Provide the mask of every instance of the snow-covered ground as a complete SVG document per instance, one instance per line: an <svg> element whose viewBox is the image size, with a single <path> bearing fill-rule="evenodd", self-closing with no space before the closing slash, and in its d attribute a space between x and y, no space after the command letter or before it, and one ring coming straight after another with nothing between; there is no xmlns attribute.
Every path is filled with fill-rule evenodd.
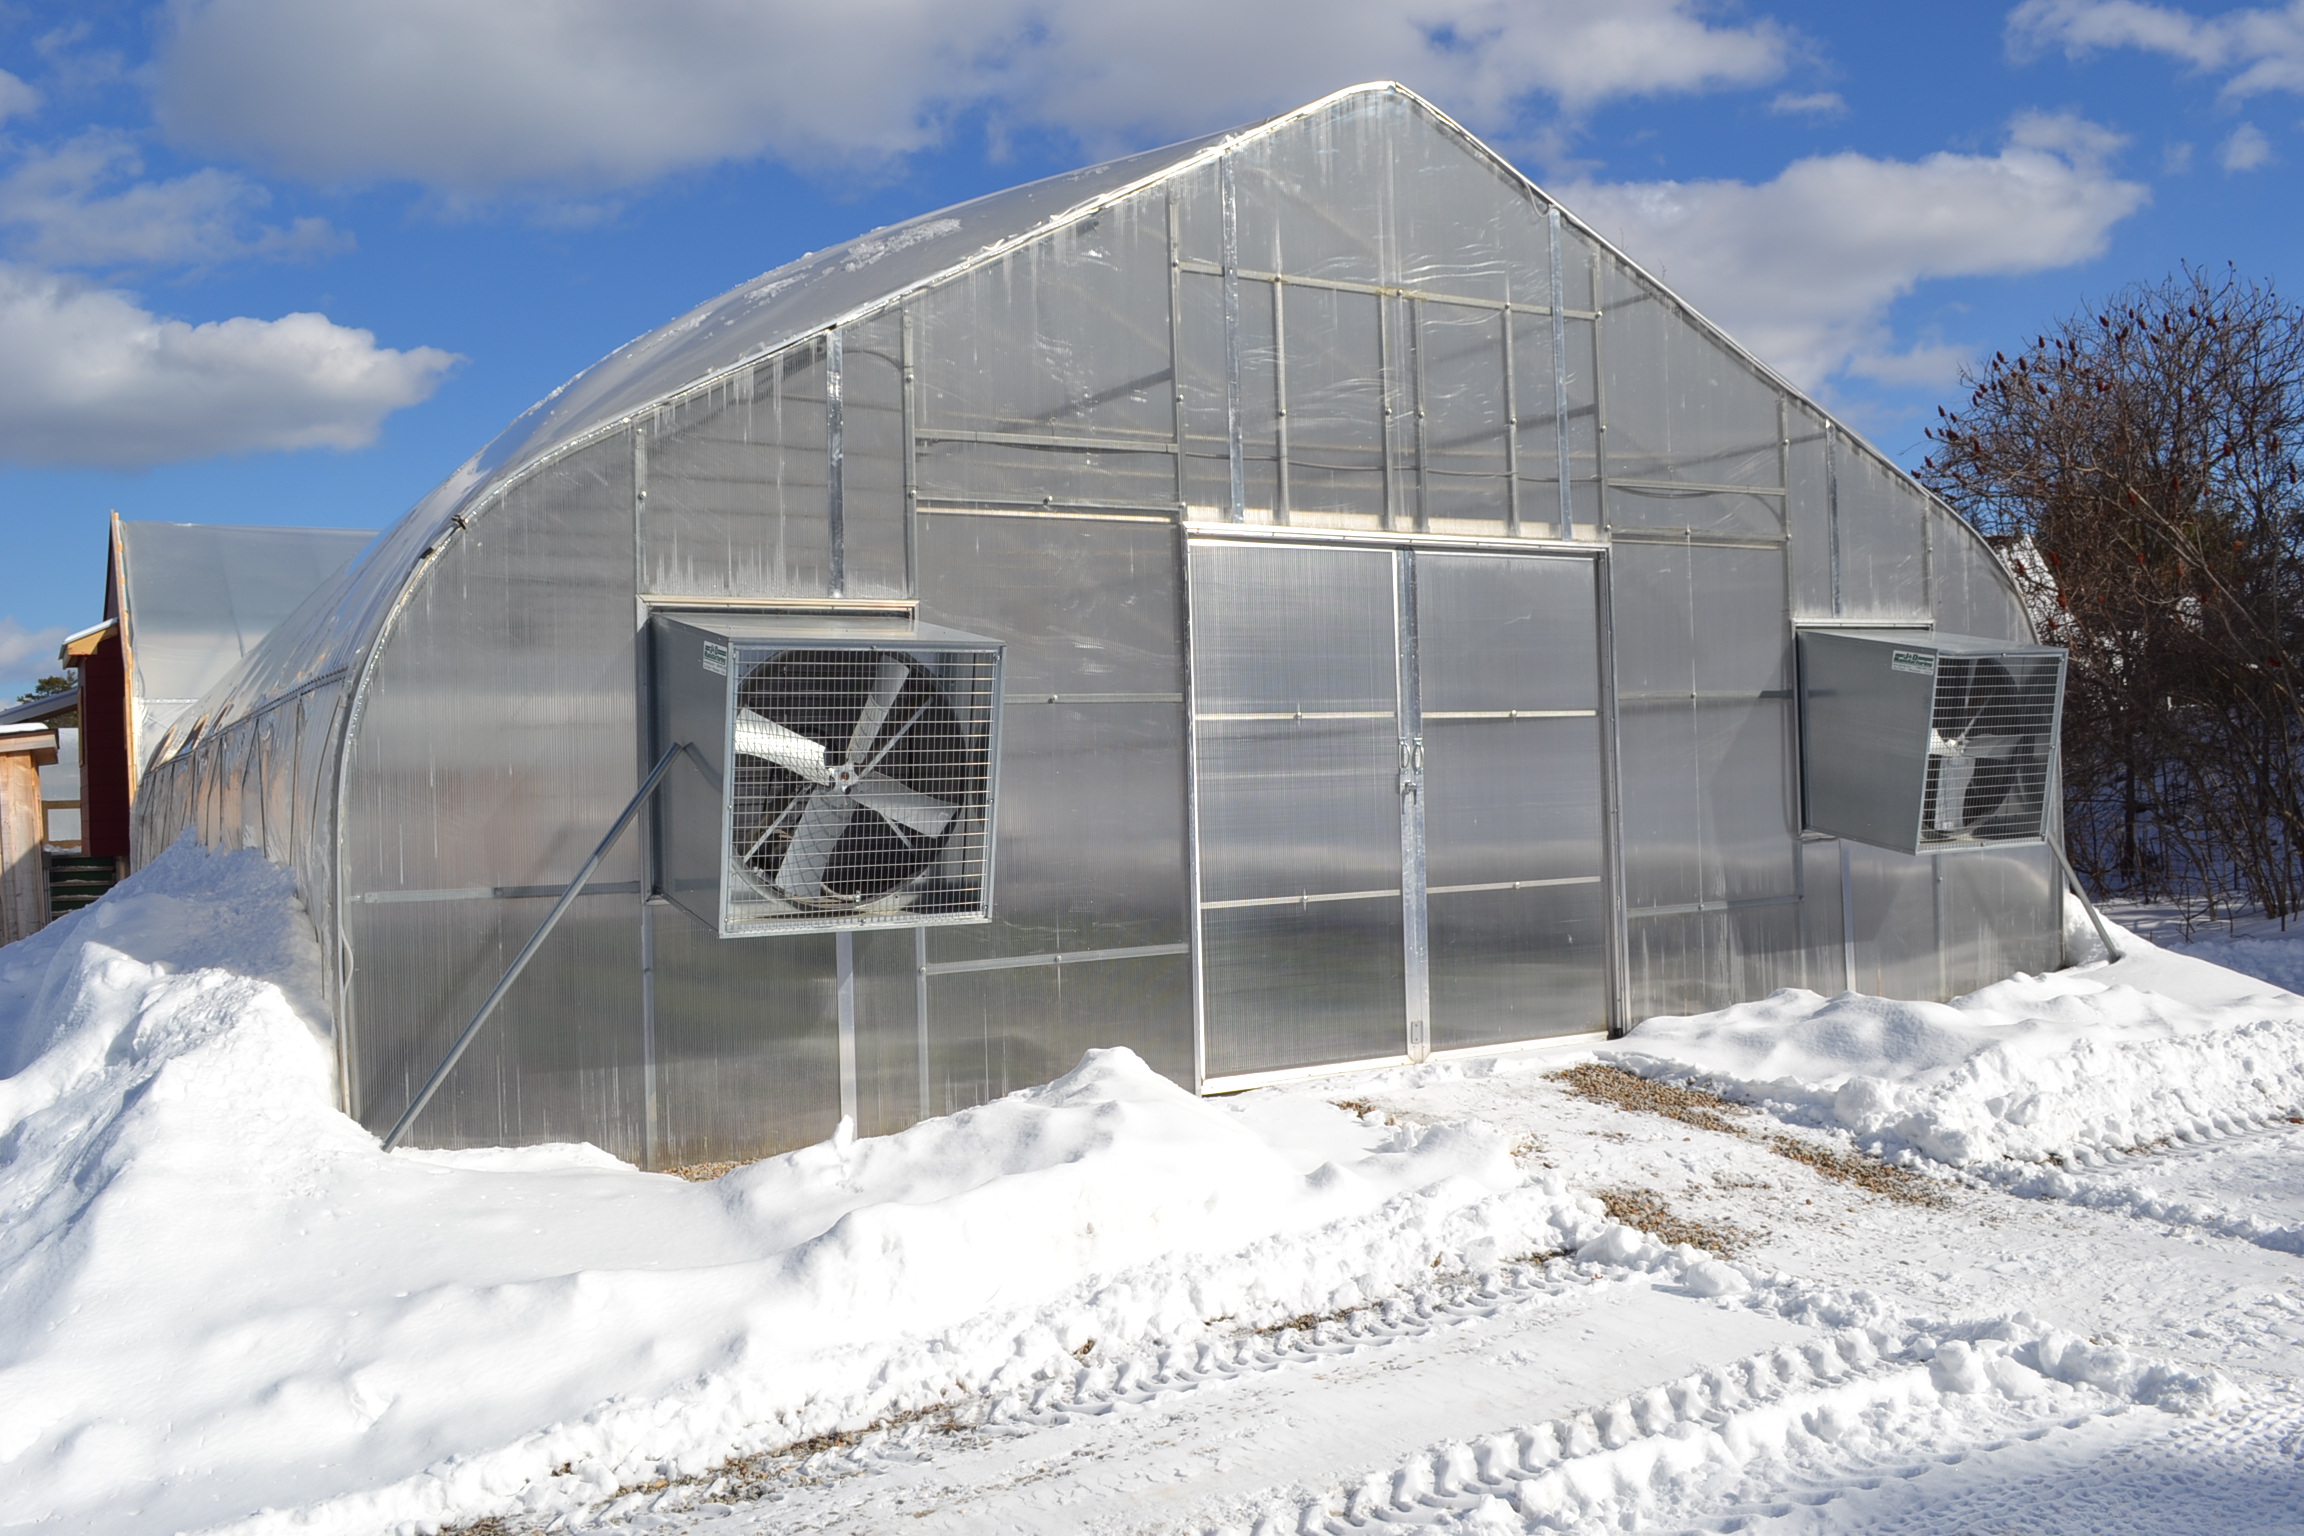
<svg viewBox="0 0 2304 1536"><path fill-rule="evenodd" d="M1199 1101L1119 1052L1094 1053L1063 1081L887 1138L835 1141L698 1184L633 1170L588 1147L389 1155L335 1111L311 937L284 878L255 857L183 849L0 959L0 1526L97 1532L691 1529L719 1531L1325 1531L1399 1524L1470 1530L2304 1532L2304 998L2257 979L2304 980L2286 941L2157 948L1933 1005L1790 992L1703 1018L1651 1020L1628 1037Z"/></svg>

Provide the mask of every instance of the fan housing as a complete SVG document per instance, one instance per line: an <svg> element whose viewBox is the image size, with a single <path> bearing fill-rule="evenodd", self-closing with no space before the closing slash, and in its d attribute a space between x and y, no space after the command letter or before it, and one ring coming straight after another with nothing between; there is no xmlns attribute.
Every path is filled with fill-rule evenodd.
<svg viewBox="0 0 2304 1536"><path fill-rule="evenodd" d="M660 885L666 895L727 936L982 921L988 919L1001 650L997 643L892 618L787 618L659 613L654 631L660 742L691 741L718 782L716 794L701 775L666 796L659 812Z"/></svg>

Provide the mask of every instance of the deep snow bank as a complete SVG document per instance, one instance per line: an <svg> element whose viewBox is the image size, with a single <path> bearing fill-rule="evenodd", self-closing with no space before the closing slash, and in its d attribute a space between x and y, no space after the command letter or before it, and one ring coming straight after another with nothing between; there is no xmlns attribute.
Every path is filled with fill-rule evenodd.
<svg viewBox="0 0 2304 1536"><path fill-rule="evenodd" d="M2137 954L2119 966L2012 978L1946 1004L1890 1001L1847 992L1834 998L1795 988L1710 1014L1648 1019L1599 1056L1643 1075L1695 1081L1794 1118L1846 1128L1861 1141L1957 1164L1996 1159L2034 1160L2208 1136L2304 1112L2304 999L2227 978L2229 989L2186 989L2187 1001L2148 988L2169 967L2213 968L2159 952L2130 935Z"/></svg>
<svg viewBox="0 0 2304 1536"><path fill-rule="evenodd" d="M1568 1246L1610 1235L1596 1205L1526 1183L1499 1137L1480 1128L1375 1127L1320 1108L1287 1114L1197 1100L1122 1051L1094 1052L1063 1081L887 1138L816 1146L699 1186L636 1171L589 1147L392 1155L332 1107L331 1060L314 997L317 956L286 877L252 853L213 857L184 844L92 907L0 955L0 1349L0 1522L155 1533L220 1526L369 1532L588 1498L628 1481L1025 1376L1087 1340L1182 1335L1383 1296L1437 1262Z"/></svg>

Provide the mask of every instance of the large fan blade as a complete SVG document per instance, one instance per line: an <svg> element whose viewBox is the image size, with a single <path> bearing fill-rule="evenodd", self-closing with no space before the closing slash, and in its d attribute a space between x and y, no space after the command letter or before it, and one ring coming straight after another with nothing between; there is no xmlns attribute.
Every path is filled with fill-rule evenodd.
<svg viewBox="0 0 2304 1536"><path fill-rule="evenodd" d="M879 733L902 688L910 675L910 668L901 658L883 655L877 666L872 689L856 721L847 749L846 760L851 764L860 764Z"/></svg>
<svg viewBox="0 0 2304 1536"><path fill-rule="evenodd" d="M831 775L825 761L826 751L822 744L763 716L748 708L740 708L734 727L733 746L736 753L766 760L814 783L830 783Z"/></svg>
<svg viewBox="0 0 2304 1536"><path fill-rule="evenodd" d="M857 780L850 792L853 798L890 822L904 827L925 838L933 839L941 835L956 813L956 808L948 803L912 789L885 774L871 773Z"/></svg>
<svg viewBox="0 0 2304 1536"><path fill-rule="evenodd" d="M828 792L814 796L793 832L791 842L778 870L775 885L788 896L803 899L821 896L824 870L849 823L855 806L847 795Z"/></svg>

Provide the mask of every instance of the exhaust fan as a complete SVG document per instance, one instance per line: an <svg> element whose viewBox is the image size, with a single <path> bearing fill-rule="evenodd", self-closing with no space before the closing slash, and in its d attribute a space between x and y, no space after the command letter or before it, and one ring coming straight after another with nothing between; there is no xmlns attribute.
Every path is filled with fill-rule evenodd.
<svg viewBox="0 0 2304 1536"><path fill-rule="evenodd" d="M1964 636L1920 632L1809 630L1799 633L1804 820L1808 829L1907 854L2043 839L2056 752L2065 655L2055 648Z"/></svg>
<svg viewBox="0 0 2304 1536"><path fill-rule="evenodd" d="M726 936L982 921L990 915L993 787L1001 659L999 644L902 620L658 614L654 629L658 740L693 743L710 774L676 774L667 782L658 814L659 884L665 895Z"/></svg>

